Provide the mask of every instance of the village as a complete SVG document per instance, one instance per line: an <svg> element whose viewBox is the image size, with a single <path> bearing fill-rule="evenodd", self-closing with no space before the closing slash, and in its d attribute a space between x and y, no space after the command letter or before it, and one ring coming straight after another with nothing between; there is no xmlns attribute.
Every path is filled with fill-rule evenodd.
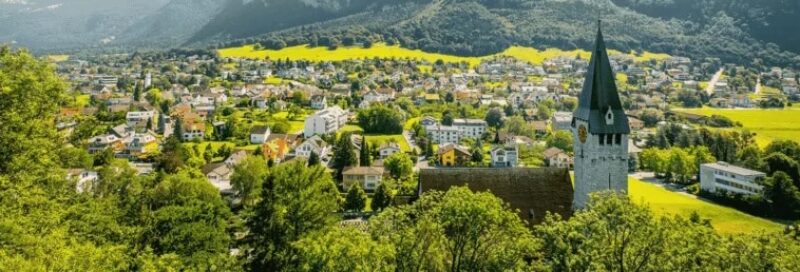
<svg viewBox="0 0 800 272"><path fill-rule="evenodd" d="M230 183L235 167L249 155L261 156L270 166L301 159L325 165L335 177L343 194L356 184L370 195L384 182L394 183L397 195L414 194L417 190L419 169L453 168L573 168L573 117L589 63L588 56L555 57L536 65L508 57L489 58L473 68L469 64L393 59L369 59L316 63L303 61L234 59L193 52L173 52L159 55L142 54L102 56L88 61L73 59L58 63L58 72L72 84L72 103L63 108L57 126L72 144L100 158L125 158L142 176L158 171L160 162L176 148L169 140L177 140L187 154L179 154L189 167L198 168L221 193L235 198L238 193ZM789 69L774 68L768 73L759 73L714 59L694 60L684 57L639 61L627 54L609 56L631 130L628 145L630 172L640 171L638 156L658 127L676 120L697 121L698 116L671 111L671 107L781 107L798 96L797 74ZM79 179L78 190L91 190L91 183L99 177L95 169L72 169L70 173ZM771 91L761 90L764 83Z"/></svg>

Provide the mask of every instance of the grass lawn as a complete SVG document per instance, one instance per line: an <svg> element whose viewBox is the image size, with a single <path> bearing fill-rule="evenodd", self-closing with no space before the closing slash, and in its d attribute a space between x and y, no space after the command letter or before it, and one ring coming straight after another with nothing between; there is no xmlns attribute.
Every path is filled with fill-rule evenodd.
<svg viewBox="0 0 800 272"><path fill-rule="evenodd" d="M713 226L718 232L725 234L756 233L763 231L773 232L783 230L783 225L761 218L744 213L734 209L711 203L665 189L656 185L631 178L629 182L630 197L634 202L647 204L654 213L658 215L680 215L687 219L692 212L696 212L703 218L710 219Z"/></svg>
<svg viewBox="0 0 800 272"><path fill-rule="evenodd" d="M709 116L714 115L721 115L742 123L744 127L752 132L756 133L756 140L760 147L764 147L774 140L777 139L800 140L800 106L795 106L790 108L782 109L719 109L706 107L701 109L676 109L679 111Z"/></svg>
<svg viewBox="0 0 800 272"><path fill-rule="evenodd" d="M418 122L421 118L419 117L412 117L414 118L409 118L404 124L403 128L405 129L403 130L411 130L414 124Z"/></svg>
<svg viewBox="0 0 800 272"><path fill-rule="evenodd" d="M484 59L500 56L512 57L535 64L541 64L547 59L561 56L566 57L574 57L579 54L587 60L590 56L590 52L583 50L563 50L552 48L541 50L529 47L513 46L500 53L481 57L465 57L435 53L431 53L403 48L399 46L390 46L383 43L376 43L371 48L353 47L340 47L335 50L330 50L326 47L311 47L303 45L288 47L278 50L257 50L251 45L228 48L218 50L221 57L260 59L268 58L273 59L305 60L314 61L337 61L357 59L387 58L414 59L422 60L432 63L438 60L451 63L465 62L469 63L471 67L475 67ZM637 61L647 61L651 59L664 60L670 55L646 52L639 56L627 53ZM623 54L619 51L609 50L610 55ZM421 67L427 69L429 67Z"/></svg>
<svg viewBox="0 0 800 272"><path fill-rule="evenodd" d="M206 145L210 143L212 148L214 151L218 151L220 147L224 145L228 145L232 148L236 147L234 146L236 145L232 142L222 141L208 141L204 142L197 143L191 142L187 142L183 144L186 148L192 149L195 145L199 145L197 150L201 153L198 155L202 155L205 151Z"/></svg>
<svg viewBox="0 0 800 272"><path fill-rule="evenodd" d="M340 135L344 133L351 132L355 133L359 133L363 132L363 130L360 126L354 125L350 125L348 124L341 128L337 131L337 134Z"/></svg>

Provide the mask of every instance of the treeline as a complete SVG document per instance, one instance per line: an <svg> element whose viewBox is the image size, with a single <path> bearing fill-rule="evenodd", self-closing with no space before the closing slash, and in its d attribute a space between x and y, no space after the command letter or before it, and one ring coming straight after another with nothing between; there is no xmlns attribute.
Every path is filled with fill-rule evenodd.
<svg viewBox="0 0 800 272"><path fill-rule="evenodd" d="M704 163L722 161L768 174L766 179L758 181L763 187L762 194L746 195L731 193L714 193L699 191L701 195L708 197L757 215L795 220L800 219L800 144L790 140L775 140L762 150L755 142L755 135L747 131L713 131L703 128L697 129L689 128L677 123L671 123L659 128L656 133L648 138L649 148L640 155L640 164L642 168L656 172L669 181L687 185L698 182L694 178L699 175L699 166Z"/></svg>
<svg viewBox="0 0 800 272"><path fill-rule="evenodd" d="M699 21L694 18L676 18L677 24L673 24L661 19L650 17L608 3L581 1L469 1L450 1L445 5L429 8L432 4L414 2L414 6L398 3L368 10L369 15L353 15L335 22L317 22L275 32L267 30L264 35L230 41L216 42L215 47L239 46L245 44L259 44L265 48L278 49L288 46L300 45L325 46L331 48L342 46L360 45L368 47L377 42L384 42L391 45L398 44L407 48L466 56L479 56L500 52L512 45L532 46L537 48L554 47L565 49L591 48L596 23L595 18L587 18L584 14L602 11L606 37L609 47L625 52L636 51L664 52L676 55L686 55L695 59L718 58L725 62L740 63L745 59L761 59L763 64L772 65L792 66L797 64L798 55L754 38L759 34L735 22L733 14L714 13Z"/></svg>

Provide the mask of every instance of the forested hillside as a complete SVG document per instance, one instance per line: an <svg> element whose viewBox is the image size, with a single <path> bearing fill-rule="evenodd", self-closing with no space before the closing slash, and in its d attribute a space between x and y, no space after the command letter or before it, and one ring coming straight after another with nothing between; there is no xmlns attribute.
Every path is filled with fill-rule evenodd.
<svg viewBox="0 0 800 272"><path fill-rule="evenodd" d="M93 6L83 0L71 2L31 5L24 1L0 1L0 24L11 26L0 29L0 44L13 42L37 50L90 49L94 50L187 47L201 48L231 46L258 42L269 48L303 44L333 46L382 41L414 49L468 56L485 55L500 52L512 45L542 47L557 47L561 49L588 48L597 20L602 18L609 46L624 51L647 51L689 56L696 59L710 57L719 58L726 62L750 63L759 58L769 65L791 66L800 63L800 37L795 19L800 11L800 2L789 0L754 1L740 0L499 0L243 0L203 1L172 0L119 2L109 0Z"/></svg>

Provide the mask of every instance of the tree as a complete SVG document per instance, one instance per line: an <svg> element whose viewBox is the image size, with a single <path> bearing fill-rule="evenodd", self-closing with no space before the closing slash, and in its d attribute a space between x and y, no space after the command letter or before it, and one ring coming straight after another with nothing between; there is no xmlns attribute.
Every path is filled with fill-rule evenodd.
<svg viewBox="0 0 800 272"><path fill-rule="evenodd" d="M205 146L203 153L203 157L204 159L207 163L211 163L212 162L214 158L214 154L215 154L212 147L210 143L207 143Z"/></svg>
<svg viewBox="0 0 800 272"><path fill-rule="evenodd" d="M316 154L316 152L311 152L311 153L308 160L308 165L309 167L319 165L320 161L319 155Z"/></svg>
<svg viewBox="0 0 800 272"><path fill-rule="evenodd" d="M336 221L333 212L338 211L338 191L330 175L326 173L325 168L320 166L307 167L303 161L296 161L278 165L272 169L262 185L261 199L248 209L246 224L248 231L243 241L242 248L244 253L245 269L252 271L270 271L291 270L297 264L293 261L299 252L290 245L310 233L323 229Z"/></svg>
<svg viewBox="0 0 800 272"><path fill-rule="evenodd" d="M226 231L231 215L229 208L225 205L217 189L209 183L199 171L184 171L168 176L155 187L151 198L148 204L154 211L152 224L148 226L146 233L152 234L144 236L144 244L150 246L156 254L176 253L183 257L183 261L187 263L204 263L209 256L219 256L223 258L230 258L229 251L231 238Z"/></svg>
<svg viewBox="0 0 800 272"><path fill-rule="evenodd" d="M374 237L394 248L397 271L495 271L499 270L520 271L533 270L539 258L536 240L518 215L499 199L490 193L484 192L473 192L465 187L453 187L445 193L433 192L423 194L420 199L409 205L389 208L371 219L369 230Z"/></svg>
<svg viewBox="0 0 800 272"><path fill-rule="evenodd" d="M370 166L372 163L372 158L370 152L370 146L368 142L362 133L361 137L362 139L362 146L360 150L359 158L361 167L362 166Z"/></svg>
<svg viewBox="0 0 800 272"><path fill-rule="evenodd" d="M670 155L668 161L668 166L670 173L672 173L679 183L685 184L688 183L690 177L696 173L696 166L692 157L687 152L682 149L676 148L670 149Z"/></svg>
<svg viewBox="0 0 800 272"><path fill-rule="evenodd" d="M451 126L452 125L454 120L452 116L448 113L445 113L443 116L441 121L442 125L449 126Z"/></svg>
<svg viewBox="0 0 800 272"><path fill-rule="evenodd" d="M642 113L641 117L643 122L646 127L651 127L655 126L658 122L662 121L664 118L663 112L659 111L661 110L647 108L649 109L647 109L643 110Z"/></svg>
<svg viewBox="0 0 800 272"><path fill-rule="evenodd" d="M367 196L362 187L360 183L355 183L350 186L345 199L344 210L347 211L361 212L366 206Z"/></svg>
<svg viewBox="0 0 800 272"><path fill-rule="evenodd" d="M269 170L266 162L262 156L248 156L233 168L233 173L230 178L232 188L237 191L242 200L243 205L247 206L253 204L259 198L260 189L264 179L267 177Z"/></svg>
<svg viewBox="0 0 800 272"><path fill-rule="evenodd" d="M569 131L559 130L553 133L547 137L547 145L552 147L556 147L567 152L572 152L573 148L573 142L572 135Z"/></svg>
<svg viewBox="0 0 800 272"><path fill-rule="evenodd" d="M797 218L800 214L800 190L793 183L790 176L783 172L779 171L774 173L771 177L767 178L764 183L764 196L768 201L770 208L774 214L782 218Z"/></svg>
<svg viewBox="0 0 800 272"><path fill-rule="evenodd" d="M312 233L293 245L299 253L300 271L395 271L394 258L394 252L391 247L373 239L364 231L354 227L333 227Z"/></svg>
<svg viewBox="0 0 800 272"><path fill-rule="evenodd" d="M385 181L377 186L375 193L373 194L373 198L371 204L371 208L374 212L381 211L387 207L391 204L394 197L387 186Z"/></svg>
<svg viewBox="0 0 800 272"><path fill-rule="evenodd" d="M180 168L185 164L187 159L189 158L188 151L178 139L177 137L173 136L174 137L169 137L162 147L161 154L158 158L158 164L156 165L159 170L162 170L168 173L177 173Z"/></svg>
<svg viewBox="0 0 800 272"><path fill-rule="evenodd" d="M497 129L502 125L503 121L503 112L498 108L492 108L486 113L485 120L489 126L494 127Z"/></svg>
<svg viewBox="0 0 800 272"><path fill-rule="evenodd" d="M57 153L52 151L58 148L54 139L58 139L58 134L53 122L65 98L66 85L62 82L46 62L37 60L24 50L14 50L6 46L0 46L0 94L0 140L0 173L12 174L23 172L33 171L32 167L37 167L36 172L29 172L30 175L42 177L55 174L51 170L57 168Z"/></svg>
<svg viewBox="0 0 800 272"><path fill-rule="evenodd" d="M360 126L362 127L365 133L384 134L400 134L403 130L403 118L398 111L390 109L389 107L378 105L359 111L357 118Z"/></svg>
<svg viewBox="0 0 800 272"><path fill-rule="evenodd" d="M482 144L480 139L477 139L471 150L472 156L471 161L479 164L483 162L484 158L484 153Z"/></svg>
<svg viewBox="0 0 800 272"><path fill-rule="evenodd" d="M346 167L355 166L358 164L358 158L356 154L353 150L353 145L350 133L343 133L339 138L336 143L333 149L333 155L331 163L333 168L335 172L335 176L337 180L341 180L343 171Z"/></svg>
<svg viewBox="0 0 800 272"><path fill-rule="evenodd" d="M772 153L762 159L762 167L770 176L779 171L788 174L795 183L800 182L800 170L798 162L786 155L782 153Z"/></svg>
<svg viewBox="0 0 800 272"><path fill-rule="evenodd" d="M385 159L383 164L385 169L387 170L392 178L399 180L403 180L413 174L413 170L414 164L409 156L403 152L398 152L393 154Z"/></svg>
<svg viewBox="0 0 800 272"><path fill-rule="evenodd" d="M740 166L751 169L759 169L760 163L760 159L762 156L761 151L757 145L749 145L737 152L737 161Z"/></svg>

